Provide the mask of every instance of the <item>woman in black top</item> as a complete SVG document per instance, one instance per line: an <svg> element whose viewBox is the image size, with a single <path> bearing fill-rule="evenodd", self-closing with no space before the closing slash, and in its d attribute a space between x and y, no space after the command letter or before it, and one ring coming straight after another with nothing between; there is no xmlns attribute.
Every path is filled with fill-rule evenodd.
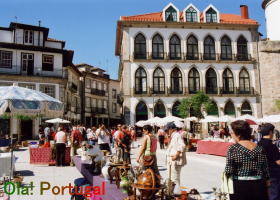
<svg viewBox="0 0 280 200"><path fill-rule="evenodd" d="M237 143L231 146L228 151L225 171L226 175L233 178L234 194L230 195L230 200L268 200L268 196L267 187L269 178L268 165L267 160L262 147L257 145L251 141L251 129L248 123L242 120L239 120L231 123L231 129L232 127L231 136Z"/></svg>

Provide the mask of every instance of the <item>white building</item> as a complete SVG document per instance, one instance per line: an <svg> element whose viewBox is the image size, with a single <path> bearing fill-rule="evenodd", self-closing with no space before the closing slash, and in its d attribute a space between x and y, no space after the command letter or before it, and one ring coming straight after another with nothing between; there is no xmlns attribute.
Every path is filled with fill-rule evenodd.
<svg viewBox="0 0 280 200"><path fill-rule="evenodd" d="M279 27L280 11L280 0L263 0L262 6L265 11L266 22L267 36L267 37L269 40L280 41L280 31Z"/></svg>
<svg viewBox="0 0 280 200"><path fill-rule="evenodd" d="M181 12L171 2L160 12L125 17L121 17L117 24L116 53L120 58L120 66L119 73L121 84L121 91L124 99L123 112L126 123L133 124L137 121L159 116L178 115L176 108L180 99L187 97L199 91L205 91L213 100L217 106L216 112L208 113L214 115L231 115L238 116L247 113L260 117L259 86L259 71L257 61L257 42L259 38L258 29L258 22L249 18L248 7L244 5L240 6L242 15L224 14L211 5L203 10L198 10L194 5L190 4Z"/></svg>
<svg viewBox="0 0 280 200"><path fill-rule="evenodd" d="M49 29L44 27L15 23L11 23L9 27L0 27L0 86L15 84L16 83L20 86L25 87L43 92L51 96L64 102L64 90L67 80L65 79L63 67L63 55L65 43L64 41L48 38ZM5 127L6 131L12 134L19 135L21 139L29 139L33 138L38 134L38 130L40 119L30 120L22 120L14 118L9 120L4 119L0 119L0 126L6 123ZM7 131L7 127L11 127L11 129ZM4 130L2 126L0 130Z"/></svg>

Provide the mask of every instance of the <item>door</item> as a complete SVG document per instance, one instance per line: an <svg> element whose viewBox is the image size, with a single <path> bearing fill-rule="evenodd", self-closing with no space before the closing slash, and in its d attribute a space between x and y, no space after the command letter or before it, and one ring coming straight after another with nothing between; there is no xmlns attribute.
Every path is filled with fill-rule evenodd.
<svg viewBox="0 0 280 200"><path fill-rule="evenodd" d="M32 139L33 127L33 121L31 120L21 120L21 140L28 140Z"/></svg>
<svg viewBox="0 0 280 200"><path fill-rule="evenodd" d="M33 54L27 53L22 53L22 73L26 75L34 75L34 58Z"/></svg>

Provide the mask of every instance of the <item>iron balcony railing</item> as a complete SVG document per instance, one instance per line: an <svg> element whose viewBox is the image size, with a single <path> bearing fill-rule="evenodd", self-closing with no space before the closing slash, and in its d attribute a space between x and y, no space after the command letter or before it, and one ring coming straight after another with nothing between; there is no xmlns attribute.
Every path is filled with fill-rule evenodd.
<svg viewBox="0 0 280 200"><path fill-rule="evenodd" d="M14 65L10 67L5 67L0 68L0 74L15 75L27 76L31 76L50 77L55 77L64 78L65 76L65 72L62 68L61 66L61 69L54 68L53 71L44 71L43 72L42 67L26 67L26 70L22 70L24 69L22 66Z"/></svg>
<svg viewBox="0 0 280 200"><path fill-rule="evenodd" d="M91 94L99 96L105 96L106 95L106 91L97 89L96 88L92 88L91 90Z"/></svg>
<svg viewBox="0 0 280 200"><path fill-rule="evenodd" d="M250 54L239 54L213 53L176 53L168 52L170 53L160 52L161 53L155 52L147 52L143 53L134 53L133 58L136 60L186 60L215 60L220 61L218 60L225 61L251 61L253 60Z"/></svg>

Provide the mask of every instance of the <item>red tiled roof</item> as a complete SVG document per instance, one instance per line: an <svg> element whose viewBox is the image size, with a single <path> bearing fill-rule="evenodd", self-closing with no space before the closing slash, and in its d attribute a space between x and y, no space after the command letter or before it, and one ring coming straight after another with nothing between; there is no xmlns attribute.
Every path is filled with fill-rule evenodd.
<svg viewBox="0 0 280 200"><path fill-rule="evenodd" d="M146 22L144 21L157 22L161 22L163 21L162 12L155 12L157 13L152 13L140 15L130 16L125 16L121 17L121 21L141 21ZM257 24L259 23L255 20L251 19L243 19L240 15L232 14L225 14L221 13L220 16L220 23L227 24ZM180 12L180 22L184 22L183 12ZM203 21L203 14L201 14L200 19L202 23Z"/></svg>

